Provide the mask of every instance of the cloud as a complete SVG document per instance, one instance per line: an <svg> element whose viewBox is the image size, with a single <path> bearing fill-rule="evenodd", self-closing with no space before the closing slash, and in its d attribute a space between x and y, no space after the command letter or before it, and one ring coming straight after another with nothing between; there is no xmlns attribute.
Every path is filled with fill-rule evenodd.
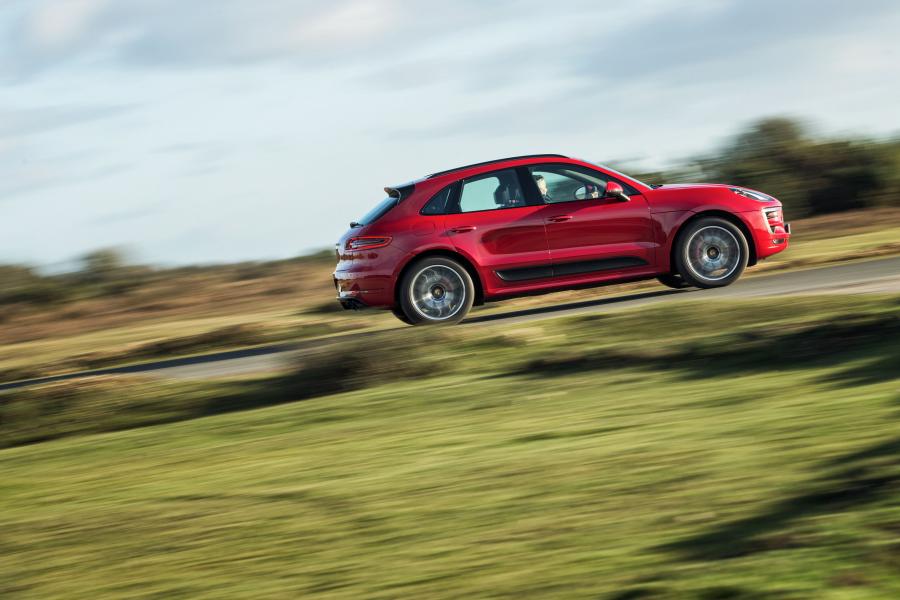
<svg viewBox="0 0 900 600"><path fill-rule="evenodd" d="M516 136L531 131L535 137L565 134L590 127L617 128L616 115L667 112L674 115L692 113L704 106L721 116L731 104L731 118L752 111L755 100L758 112L776 112L805 99L816 88L831 80L838 86L845 73L869 78L862 87L870 88L875 80L884 80L897 56L889 51L900 23L900 5L893 1L877 0L860 5L830 0L761 0L752 3L734 2L657 3L652 9L628 14L626 23L600 6L576 14L580 25L552 30L567 32L570 43L561 43L559 34L524 40L512 36L507 47L472 60L458 57L426 58L387 66L366 78L372 81L396 82L406 90L446 83L474 94L469 107L432 123L421 123L400 133L406 140L417 137Z"/></svg>
<svg viewBox="0 0 900 600"><path fill-rule="evenodd" d="M62 151L52 147L43 151L37 150L42 146L35 141L35 136L117 116L131 109L125 106L101 106L59 105L55 106L16 109L0 108L0 202L4 202L22 194L63 185L100 180L127 170L132 166L121 162L102 162L98 165L91 149L84 144L76 151Z"/></svg>
<svg viewBox="0 0 900 600"><path fill-rule="evenodd" d="M28 30L27 34L35 46L50 49L69 45L83 36L95 19L109 3L109 0L66 0L54 2L45 2L37 5L27 22Z"/></svg>
<svg viewBox="0 0 900 600"><path fill-rule="evenodd" d="M88 122L114 117L131 110L131 106L68 106L62 105L31 108L6 109L0 108L0 139L37 134L59 129Z"/></svg>
<svg viewBox="0 0 900 600"><path fill-rule="evenodd" d="M218 0L214 3L185 2L181 0L130 0L126 3L106 0L40 0L6 11L5 19L13 24L0 42L0 74L10 80L26 80L41 73L79 61L116 66L136 66L176 68L247 65L279 60L312 69L337 64L356 64L362 60L399 59L446 40L460 41L465 35L518 21L539 19L547 10L544 2L501 0L485 3L478 0L458 0L452 3L436 3L419 0L339 0L327 3L310 0ZM592 5L585 0L572 0L571 9Z"/></svg>

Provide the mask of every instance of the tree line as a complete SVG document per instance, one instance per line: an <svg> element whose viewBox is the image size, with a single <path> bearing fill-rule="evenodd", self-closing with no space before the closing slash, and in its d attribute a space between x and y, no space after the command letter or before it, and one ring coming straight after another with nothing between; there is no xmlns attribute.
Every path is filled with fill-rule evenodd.
<svg viewBox="0 0 900 600"><path fill-rule="evenodd" d="M880 140L859 137L831 138L816 136L801 121L785 118L768 118L752 124L715 151L683 162L675 168L663 171L635 174L640 179L649 183L701 182L734 184L765 192L781 200L791 218L796 218L871 207L900 205L900 138Z"/></svg>

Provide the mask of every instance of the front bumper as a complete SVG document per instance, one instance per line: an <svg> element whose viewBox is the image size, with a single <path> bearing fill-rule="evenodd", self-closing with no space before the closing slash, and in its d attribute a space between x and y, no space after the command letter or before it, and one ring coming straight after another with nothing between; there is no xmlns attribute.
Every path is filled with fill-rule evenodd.
<svg viewBox="0 0 900 600"><path fill-rule="evenodd" d="M789 222L775 227L772 230L766 229L765 231L756 235L757 247L757 256L759 260L773 255L783 251L788 248L791 235L791 228Z"/></svg>
<svg viewBox="0 0 900 600"><path fill-rule="evenodd" d="M766 216L766 210L775 207L766 207L761 210L747 212L742 214L746 223L752 234L754 244L756 248L756 255L758 261L783 251L788 248L791 236L791 227L789 223L779 221L770 223ZM778 206L779 212L782 207Z"/></svg>

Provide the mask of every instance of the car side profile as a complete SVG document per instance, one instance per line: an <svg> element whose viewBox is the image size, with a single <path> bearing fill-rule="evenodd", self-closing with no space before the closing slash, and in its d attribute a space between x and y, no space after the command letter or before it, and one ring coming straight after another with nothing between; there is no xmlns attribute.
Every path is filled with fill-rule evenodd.
<svg viewBox="0 0 900 600"><path fill-rule="evenodd" d="M725 184L649 185L609 168L554 153L500 159L439 172L406 184L385 188L387 197L351 227L336 244L338 262L333 275L339 302L348 310L367 307L389 309L404 322L415 325L460 322L473 305L524 295L655 278L668 287L723 287L738 279L746 267L787 248L791 234L779 201L762 192Z"/></svg>

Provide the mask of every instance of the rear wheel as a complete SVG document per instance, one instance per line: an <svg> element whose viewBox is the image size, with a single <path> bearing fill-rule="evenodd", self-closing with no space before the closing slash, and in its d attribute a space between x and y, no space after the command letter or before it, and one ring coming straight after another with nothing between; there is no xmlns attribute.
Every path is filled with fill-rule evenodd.
<svg viewBox="0 0 900 600"><path fill-rule="evenodd" d="M690 284L685 281L679 274L671 273L667 273L657 277L657 280L665 286L675 289L681 289L690 287Z"/></svg>
<svg viewBox="0 0 900 600"><path fill-rule="evenodd" d="M460 322L472 307L474 299L474 285L470 276L466 269L454 260L442 257L425 257L412 264L404 276L400 288L400 308L408 323L415 325L430 324L450 324Z"/></svg>
<svg viewBox="0 0 900 600"><path fill-rule="evenodd" d="M413 323L408 319L403 311L400 307L395 307L390 310L394 316L403 322L407 324L412 325Z"/></svg>
<svg viewBox="0 0 900 600"><path fill-rule="evenodd" d="M715 217L706 217L689 224L679 235L676 242L675 263L677 272L686 283L703 288L723 287L729 285L739 278L748 262L749 250L747 241L740 229L730 221Z"/></svg>

